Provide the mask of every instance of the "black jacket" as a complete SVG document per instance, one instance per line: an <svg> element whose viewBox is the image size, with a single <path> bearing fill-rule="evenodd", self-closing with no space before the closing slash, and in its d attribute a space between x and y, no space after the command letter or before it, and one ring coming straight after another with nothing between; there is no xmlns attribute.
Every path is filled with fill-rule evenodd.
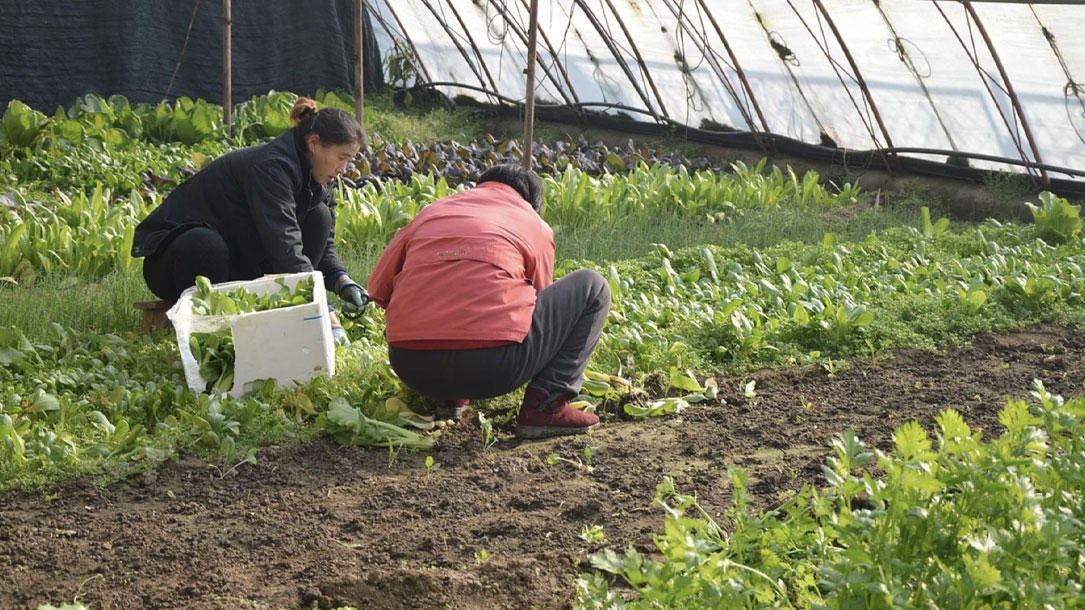
<svg viewBox="0 0 1085 610"><path fill-rule="evenodd" d="M230 280L252 279L264 274L311 271L313 266L303 253L302 235L299 224L313 208L323 202L331 209L334 228L335 200L332 186L321 186L311 178L311 166L304 152L301 139L292 128L268 143L231 152L218 158L177 187L136 229L132 249L133 257L151 256L176 235L187 229L200 226L212 228L223 237L230 251ZM332 290L336 276L344 268L335 251L333 230L317 267L324 275L326 286Z"/></svg>

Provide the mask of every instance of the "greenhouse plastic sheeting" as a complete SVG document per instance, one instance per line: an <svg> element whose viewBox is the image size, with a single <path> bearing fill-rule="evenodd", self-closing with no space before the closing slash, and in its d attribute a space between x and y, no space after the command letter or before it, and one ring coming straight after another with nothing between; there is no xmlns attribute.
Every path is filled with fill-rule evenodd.
<svg viewBox="0 0 1085 610"><path fill-rule="evenodd" d="M14 98L50 114L58 105L68 107L82 94L124 95L132 102L153 102L185 96L221 103L223 90L221 1L215 0L51 0L44 2L0 1L0 22L4 23L0 43L0 111ZM261 0L260 2L232 2L232 40L233 98L236 103L273 89L310 94L321 88L353 88L353 44L354 3L350 0ZM370 38L366 54L366 90L380 90L383 84L376 41Z"/></svg>
<svg viewBox="0 0 1085 610"><path fill-rule="evenodd" d="M613 102L655 114L636 117L747 131L766 131L810 142L855 149L917 147L972 152L1080 169L1085 168L1085 51L1085 6L973 3L980 20L971 19L961 3L914 0L822 1L823 12L813 0L557 0L540 2L538 98L540 102ZM495 91L516 101L525 99L527 0L370 0L379 42L384 56L415 49L422 81L460 83ZM998 68L979 30L985 26L1023 111L1040 156L1037 160ZM470 88L442 87L448 93L486 99L486 95ZM764 123L737 75L737 68L744 72ZM858 84L860 75L868 87L870 103ZM979 167L1006 167L1000 164L972 163ZM734 52L734 61L725 49L724 38ZM916 156L942 161L946 156ZM858 69L847 60L846 47Z"/></svg>

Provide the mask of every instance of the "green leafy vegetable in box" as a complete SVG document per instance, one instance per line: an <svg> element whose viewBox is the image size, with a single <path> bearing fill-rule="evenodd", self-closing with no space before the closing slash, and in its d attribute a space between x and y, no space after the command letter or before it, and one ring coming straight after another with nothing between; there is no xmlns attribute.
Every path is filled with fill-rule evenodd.
<svg viewBox="0 0 1085 610"><path fill-rule="evenodd" d="M198 315L233 315L270 310L306 304L313 302L315 282L312 276L301 279L292 291L281 278L276 280L280 287L279 291L259 296L242 287L232 291L213 291L209 278L199 275L196 279L197 290L192 300L192 313ZM199 365L200 376L208 384L205 391L216 393L228 392L232 387L234 379L235 352L232 336L228 329L211 333L193 333L189 340L189 349Z"/></svg>
<svg viewBox="0 0 1085 610"><path fill-rule="evenodd" d="M270 310L306 304L313 302L315 282L312 276L301 279L292 291L281 277L275 281L281 286L279 291L259 296L242 287L229 291L214 291L209 279L200 275L196 279L196 293L192 299L192 313L198 315L232 315Z"/></svg>

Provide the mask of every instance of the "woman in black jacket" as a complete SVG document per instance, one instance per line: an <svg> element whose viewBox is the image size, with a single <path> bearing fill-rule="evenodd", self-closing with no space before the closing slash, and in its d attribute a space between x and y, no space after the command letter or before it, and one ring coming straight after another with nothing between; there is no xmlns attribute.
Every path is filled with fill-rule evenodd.
<svg viewBox="0 0 1085 610"><path fill-rule="evenodd" d="M142 271L149 289L160 298L173 301L202 274L214 282L253 279L265 274L321 270L327 288L340 296L348 313L360 312L369 301L363 289L350 279L336 253L334 243L335 205L333 183L360 149L362 128L351 115L334 107L317 111L315 101L301 96L290 113L295 126L268 143L234 151L220 157L180 185L136 228L132 251L133 257L146 257Z"/></svg>

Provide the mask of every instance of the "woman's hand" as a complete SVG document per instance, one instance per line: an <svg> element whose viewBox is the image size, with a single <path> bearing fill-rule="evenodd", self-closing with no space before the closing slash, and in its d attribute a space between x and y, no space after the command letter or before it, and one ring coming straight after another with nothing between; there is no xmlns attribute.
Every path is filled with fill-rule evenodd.
<svg viewBox="0 0 1085 610"><path fill-rule="evenodd" d="M343 301L342 310L345 315L353 319L359 317L364 311L370 300L369 296L366 292L363 287L344 276L337 289L338 294Z"/></svg>

